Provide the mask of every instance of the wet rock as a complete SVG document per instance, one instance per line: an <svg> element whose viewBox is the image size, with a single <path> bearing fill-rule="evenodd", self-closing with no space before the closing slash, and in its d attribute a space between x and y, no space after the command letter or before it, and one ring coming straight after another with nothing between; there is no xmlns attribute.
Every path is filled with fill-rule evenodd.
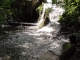
<svg viewBox="0 0 80 60"><path fill-rule="evenodd" d="M59 58L60 57L56 55L49 51L46 52L38 58L40 59L38 60L58 60Z"/></svg>
<svg viewBox="0 0 80 60"><path fill-rule="evenodd" d="M74 54L76 50L74 45L73 47L72 47L62 54L59 58L59 60L69 60Z"/></svg>

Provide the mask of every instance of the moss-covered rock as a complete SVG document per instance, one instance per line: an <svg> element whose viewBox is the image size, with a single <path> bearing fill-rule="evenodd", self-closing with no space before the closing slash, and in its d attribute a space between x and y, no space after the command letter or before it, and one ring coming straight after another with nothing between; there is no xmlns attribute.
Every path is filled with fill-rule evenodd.
<svg viewBox="0 0 80 60"><path fill-rule="evenodd" d="M73 47L75 45L73 45L69 43L64 43L62 47L62 53L66 52L69 48Z"/></svg>

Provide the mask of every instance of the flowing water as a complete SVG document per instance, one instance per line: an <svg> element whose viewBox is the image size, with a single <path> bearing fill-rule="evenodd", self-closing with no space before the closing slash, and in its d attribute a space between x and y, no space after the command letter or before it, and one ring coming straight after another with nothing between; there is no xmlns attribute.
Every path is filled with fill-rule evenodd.
<svg viewBox="0 0 80 60"><path fill-rule="evenodd" d="M51 8L52 8L52 4L50 3L43 3L42 16L41 14L40 20L37 25L37 26L41 28L43 26L45 19L44 20L45 11L46 9Z"/></svg>
<svg viewBox="0 0 80 60"><path fill-rule="evenodd" d="M60 14L61 16L64 11L64 9L62 7L58 6L55 4L54 5L48 4L45 3L44 6L43 12L41 18L42 20L44 15L45 9L45 7L49 8L50 6L52 9L52 10L49 15L50 19L50 23L46 26L42 27L44 28L38 29L37 26L24 26L20 27L20 26L13 28L9 26L10 27L4 28L6 27L2 28L2 30L4 33L5 34L0 34L0 60L39 60L39 57L44 54L44 53L48 51L52 51L53 53L57 55L61 55L61 52L63 43L68 42L68 38L64 38L66 37L63 35L58 35L58 33L60 29L59 23L57 21L59 20Z"/></svg>

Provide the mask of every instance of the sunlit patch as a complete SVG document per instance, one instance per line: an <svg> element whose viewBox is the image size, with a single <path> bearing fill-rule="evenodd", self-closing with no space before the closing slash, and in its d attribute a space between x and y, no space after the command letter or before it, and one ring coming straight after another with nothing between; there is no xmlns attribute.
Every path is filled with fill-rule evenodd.
<svg viewBox="0 0 80 60"><path fill-rule="evenodd" d="M22 45L18 45L21 47L27 48L27 49L31 47L33 45L29 43L25 43Z"/></svg>
<svg viewBox="0 0 80 60"><path fill-rule="evenodd" d="M48 4L49 2L52 3L52 0L47 0Z"/></svg>
<svg viewBox="0 0 80 60"><path fill-rule="evenodd" d="M52 6L53 5L49 3L45 3L44 6L45 9L51 8Z"/></svg>
<svg viewBox="0 0 80 60"><path fill-rule="evenodd" d="M53 54L61 55L62 45L63 45L62 41L56 41L52 43L51 42L49 49L50 50L53 52L55 53Z"/></svg>
<svg viewBox="0 0 80 60"><path fill-rule="evenodd" d="M45 32L49 32L49 33L53 31L54 31L54 29L49 27L44 27L40 29L36 32L43 32L41 31Z"/></svg>
<svg viewBox="0 0 80 60"><path fill-rule="evenodd" d="M21 55L25 56L26 54L27 56L26 52L22 52Z"/></svg>

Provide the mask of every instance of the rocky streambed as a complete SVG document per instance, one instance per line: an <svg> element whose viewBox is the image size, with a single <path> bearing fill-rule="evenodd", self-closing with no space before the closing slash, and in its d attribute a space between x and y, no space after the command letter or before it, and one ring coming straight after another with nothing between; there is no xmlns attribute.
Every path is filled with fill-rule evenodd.
<svg viewBox="0 0 80 60"><path fill-rule="evenodd" d="M53 54L51 53L52 51L55 55L59 56L60 54L61 56L62 46L65 42L68 42L68 38L64 38L66 37L64 35L60 35L54 31L50 28L46 27L41 28L43 29L38 29L37 26L22 26L24 27L19 26L14 28L10 27L4 28L3 29L4 34L0 34L0 59L3 60L7 60L5 59L10 60L38 60L42 58L43 57L41 57L44 53L46 57L46 54L45 53L49 51L51 51L48 53ZM45 31L43 30L46 29ZM50 31L47 31L48 30Z"/></svg>

